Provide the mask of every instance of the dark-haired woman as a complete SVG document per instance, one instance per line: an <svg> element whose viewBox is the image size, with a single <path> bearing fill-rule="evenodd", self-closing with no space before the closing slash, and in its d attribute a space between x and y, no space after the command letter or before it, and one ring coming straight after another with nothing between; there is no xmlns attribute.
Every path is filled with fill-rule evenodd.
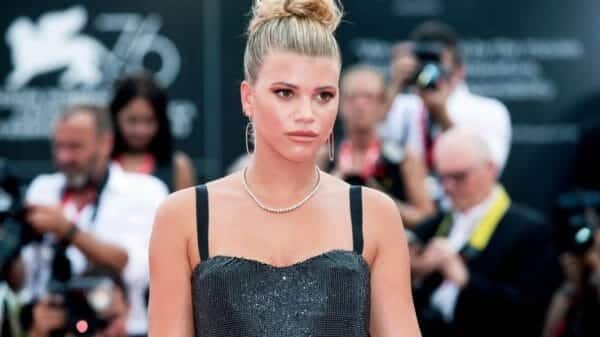
<svg viewBox="0 0 600 337"><path fill-rule="evenodd" d="M185 154L174 149L174 143L167 114L168 97L166 93L154 80L149 74L140 73L125 77L116 83L114 94L110 106L110 110L115 126L115 143L112 155L113 160L121 165L125 171L144 173L154 175L165 183L171 192L192 186L196 183L194 167L189 157Z"/></svg>

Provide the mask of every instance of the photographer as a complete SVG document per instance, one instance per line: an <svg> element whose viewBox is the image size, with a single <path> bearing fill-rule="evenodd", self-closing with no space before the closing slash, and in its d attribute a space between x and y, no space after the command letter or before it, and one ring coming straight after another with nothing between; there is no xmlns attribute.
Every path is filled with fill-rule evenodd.
<svg viewBox="0 0 600 337"><path fill-rule="evenodd" d="M555 294L548 311L544 334L544 337L588 337L600 335L600 322L597 317L600 312L600 231L599 227L600 193L595 191L578 191L565 194L559 198L559 207L563 214L563 226L557 235L563 251L561 255L561 264L565 278L563 285Z"/></svg>
<svg viewBox="0 0 600 337"><path fill-rule="evenodd" d="M475 131L487 142L492 152L494 163L500 173L504 167L509 153L511 134L510 114L502 103L494 99L473 94L469 90L466 83L466 68L460 55L458 39L450 27L438 22L426 22L420 26L411 34L412 44L403 44L395 48L392 60L394 77L400 78L403 83L409 83L406 75L407 69L411 69L411 64L416 63L416 72L410 82L416 89L416 94L397 92L386 118L379 130L382 137L395 141L408 144L412 149L426 158L428 165L432 168L431 152L437 135L455 126ZM406 85L393 86L391 90L406 90ZM407 49L412 49L412 53L408 53ZM395 70L400 67L405 71Z"/></svg>
<svg viewBox="0 0 600 337"><path fill-rule="evenodd" d="M381 190L391 196L395 200L406 226L411 227L433 213L434 205L425 188L425 167L419 157L393 143L385 143L380 141L376 131L376 124L384 110L385 94L385 81L383 77L376 69L363 65L359 65L346 70L341 78L340 114L343 120L346 132L345 138L339 146L333 174L353 184L364 185Z"/></svg>
<svg viewBox="0 0 600 337"><path fill-rule="evenodd" d="M23 264L19 256L20 251L19 238L22 233L17 231L23 226L19 221L20 197L20 188L19 181L10 169L7 161L0 157L0 336L7 337L18 337L22 336L21 326L19 320L21 302L17 295L24 283L24 275Z"/></svg>
<svg viewBox="0 0 600 337"><path fill-rule="evenodd" d="M29 299L41 298L48 293L48 284L53 281L67 282L73 275L79 275L91 265L108 268L118 272L122 272L130 290L130 301L133 308L128 330L132 334L145 334L147 327L144 295L148 285L148 259L147 254L152 222L155 210L167 194L166 186L156 178L150 176L123 172L117 165L109 165L113 139L111 122L107 112L97 106L79 105L68 109L58 117L52 140L54 160L59 172L40 175L33 180L26 194L27 222L38 232L44 234L41 242L34 242L23 248L22 256L26 266L27 281L23 297Z"/></svg>
<svg viewBox="0 0 600 337"><path fill-rule="evenodd" d="M126 323L129 312L129 303L127 299L127 289L121 277L117 273L100 271L96 270L85 274L81 277L74 279L62 290L62 294L48 295L24 309L23 319L26 327L26 337L52 337L75 336L98 337L127 337Z"/></svg>
<svg viewBox="0 0 600 337"><path fill-rule="evenodd" d="M395 44L392 48L391 52L390 67L389 71L390 77L386 92L385 111L390 111L390 109L395 100L408 96L409 91L419 66L419 63L414 54L414 44L409 41L403 41Z"/></svg>

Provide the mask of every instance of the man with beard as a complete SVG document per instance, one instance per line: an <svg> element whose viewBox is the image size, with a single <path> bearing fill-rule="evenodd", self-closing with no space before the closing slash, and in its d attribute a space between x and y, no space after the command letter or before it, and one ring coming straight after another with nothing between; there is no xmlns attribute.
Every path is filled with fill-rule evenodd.
<svg viewBox="0 0 600 337"><path fill-rule="evenodd" d="M67 280L73 275L78 275L91 267L107 268L122 273L129 290L131 309L129 331L131 335L144 334L146 329L145 294L148 284L147 250L155 210L167 194L166 185L151 176L123 172L118 166L109 164L113 141L112 127L109 115L101 108L90 105L79 105L70 108L60 115L54 130L52 141L54 161L59 172L52 174L44 174L35 178L26 193L25 202L27 210L26 219L35 230L44 235L40 243L30 244L23 249L22 256L26 266L26 283L22 296L26 299L36 299L46 295L49 282Z"/></svg>

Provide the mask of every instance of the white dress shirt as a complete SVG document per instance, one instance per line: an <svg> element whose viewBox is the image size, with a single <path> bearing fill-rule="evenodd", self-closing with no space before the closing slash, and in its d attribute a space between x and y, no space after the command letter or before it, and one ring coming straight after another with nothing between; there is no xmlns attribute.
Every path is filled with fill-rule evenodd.
<svg viewBox="0 0 600 337"><path fill-rule="evenodd" d="M454 251L458 253L468 242L472 233L490 208L500 192L497 186L484 201L464 212L455 212L453 215L453 220L450 232L448 238L450 245ZM432 305L439 309L445 320L449 322L453 320L456 303L458 296L460 292L460 288L455 284L449 281L444 281L440 287L432 294L431 301Z"/></svg>
<svg viewBox="0 0 600 337"><path fill-rule="evenodd" d="M396 96L384 121L378 127L378 133L383 140L405 145L410 145L415 152L421 155L425 152L423 142L422 121L424 110L423 102L418 95L412 94L401 93Z"/></svg>
<svg viewBox="0 0 600 337"><path fill-rule="evenodd" d="M109 169L109 177L99 197L95 218L93 220L94 205L87 205L78 213L73 205L65 204L63 208L65 216L76 224L80 230L91 233L99 239L125 248L128 254L128 262L122 275L129 291L130 309L128 328L128 334L144 334L147 330L147 318L144 294L149 282L148 250L151 231L155 212L168 193L167 187L159 180L149 175L126 173L117 165L111 165ZM53 254L52 245L54 238L50 235L46 235L42 244L31 244L23 248L22 256L26 269L26 285L20 296L26 300L46 294L46 286L50 276ZM66 177L61 173L39 175L31 183L25 198L27 203L38 205L60 206ZM76 247L69 247L66 251L75 275L82 273L87 266L86 258Z"/></svg>
<svg viewBox="0 0 600 337"><path fill-rule="evenodd" d="M490 148L494 161L500 173L504 167L509 153L512 134L512 130L509 112L503 103L495 99L472 94L464 82L457 86L448 99L447 106L449 117L455 126L472 130L485 140ZM383 139L396 141L407 145L415 152L423 155L425 151L424 136L425 131L423 120L429 116L419 95L402 93L396 97L384 122L379 127L379 133Z"/></svg>

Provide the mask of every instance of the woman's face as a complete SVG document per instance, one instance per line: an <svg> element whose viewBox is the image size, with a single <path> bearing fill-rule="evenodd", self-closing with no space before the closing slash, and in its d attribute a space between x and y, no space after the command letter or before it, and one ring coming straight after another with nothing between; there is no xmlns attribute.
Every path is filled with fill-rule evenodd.
<svg viewBox="0 0 600 337"><path fill-rule="evenodd" d="M119 112L117 120L118 125L128 146L131 151L146 151L148 146L158 131L158 123L155 112L146 99L142 98L136 98L131 101Z"/></svg>
<svg viewBox="0 0 600 337"><path fill-rule="evenodd" d="M378 121L384 118L384 96L385 88L379 76L371 71L359 70L348 74L342 79L341 106L341 113L347 128L350 132L359 132L370 131L376 128Z"/></svg>
<svg viewBox="0 0 600 337"><path fill-rule="evenodd" d="M306 56L291 52L273 51L268 53L258 73L254 85L244 81L241 87L242 102L245 113L252 121L254 125L256 147L257 151L269 150L278 154L291 161L300 162L315 159L321 145L327 141L333 127L338 109L340 65L335 57L322 57Z"/></svg>

